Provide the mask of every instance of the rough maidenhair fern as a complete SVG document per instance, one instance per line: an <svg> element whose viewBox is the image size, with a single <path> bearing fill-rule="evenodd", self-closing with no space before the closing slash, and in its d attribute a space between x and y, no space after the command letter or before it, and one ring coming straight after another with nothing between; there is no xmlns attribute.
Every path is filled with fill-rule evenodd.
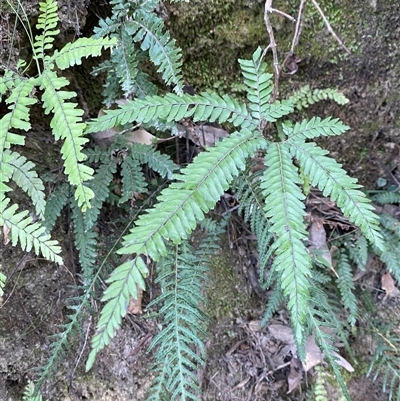
<svg viewBox="0 0 400 401"><path fill-rule="evenodd" d="M34 171L34 164L15 151L11 152L9 147L17 145L22 146L26 143L23 135L11 132L15 129L27 131L31 128L29 120L29 107L38 101L33 94L36 86L43 91L41 100L46 114L53 113L51 127L56 140L62 139L64 143L61 150L65 170L69 183L76 187L75 196L79 206L84 210L90 207L90 200L95 195L84 182L92 178L93 170L81 162L86 159L81 148L88 140L82 135L85 125L81 121L82 110L76 108L76 104L68 101L77 94L62 90L70 82L56 74L55 68L64 69L75 64L79 64L82 57L99 55L102 48L111 47L117 41L106 39L79 39L73 44L68 45L62 49L51 54L54 38L59 32L56 28L58 21L57 4L51 0L40 3L40 12L37 27L41 34L36 35L33 45L34 58L39 73L37 77L25 78L17 72L4 71L4 75L0 80L0 91L2 96L10 93L6 101L9 110L0 121L0 223L7 237L15 246L18 241L24 250L34 249L36 253L40 252L48 259L61 263L60 249L56 242L50 239L41 221L45 216L45 200L43 183ZM31 199L39 221L34 222L28 211L17 213L18 204L10 205L10 199L5 195L12 190L8 184L10 180L23 189ZM25 64L20 61L19 66Z"/></svg>
<svg viewBox="0 0 400 401"><path fill-rule="evenodd" d="M164 82L168 85L173 85L176 94L182 94L183 83L181 72L181 51L175 44L175 40L170 39L169 33L164 30L164 21L154 12L159 2L155 0L134 2L125 0L110 1L113 8L111 17L99 21L99 27L95 29L95 38L109 36L118 40L118 46L111 53L111 57L94 70L95 75L104 70L107 74L106 83L103 95L108 106L122 95L126 98L133 96L137 98L143 98L147 95L154 95L157 91L156 86L151 83L147 74L138 67L139 63L145 59L147 54L154 65L158 68L157 72L161 73Z"/></svg>
<svg viewBox="0 0 400 401"><path fill-rule="evenodd" d="M158 401L162 399L200 400L200 390L195 371L205 364L205 348L202 340L206 338L206 330L209 320L202 310L205 306L204 289L207 283L207 267L217 248L219 230L208 234L197 250L184 241L181 245L174 246L167 256L158 263L158 277L156 281L160 284L162 294L147 307L159 306L158 314L163 318L162 330L153 339L150 349L156 347L156 363L154 367L156 374L150 393L149 401Z"/></svg>
<svg viewBox="0 0 400 401"><path fill-rule="evenodd" d="M255 201L262 210L268 233L261 228L262 240L268 242L271 237L274 258L268 281L279 285L289 310L300 355L304 357L305 334L314 328L316 339L333 365L334 357L330 354L332 348L326 334L320 329L320 324L329 324L329 314L316 309L313 302L314 292L312 281L313 271L310 257L306 247L307 234L305 220L304 194L301 189L302 180L297 164L315 187L333 199L354 224L358 225L366 237L380 249L384 248L376 217L372 207L354 179L348 177L340 165L326 156L327 152L308 140L323 136L340 135L349 128L335 119L314 119L283 127L284 138L279 142L270 142L262 135L267 122L273 122L293 111L291 101L269 103L272 90L271 75L266 73L266 66L261 57L261 49L257 49L252 60L240 60L248 95L248 105L241 104L229 95L220 96L209 92L194 96L169 94L132 100L89 124L89 133L131 123L144 123L150 125L155 121L171 122L190 117L195 121L228 122L237 127L237 131L196 157L193 162L174 176L175 181L167 188L162 191L155 206L137 220L136 225L124 239L122 247L117 253L132 255L131 259L117 268L108 280L109 285L104 294L104 305L92 343L92 349L86 366L88 370L93 365L96 354L109 343L127 310L130 297L136 297L137 286L144 288L144 278L149 274L144 259L149 257L157 262L168 253L167 242L178 244L187 238L208 211L214 207L220 196L243 171L249 159L261 150L265 150L265 170L259 178L262 197ZM339 375L339 369L334 364L334 372Z"/></svg>

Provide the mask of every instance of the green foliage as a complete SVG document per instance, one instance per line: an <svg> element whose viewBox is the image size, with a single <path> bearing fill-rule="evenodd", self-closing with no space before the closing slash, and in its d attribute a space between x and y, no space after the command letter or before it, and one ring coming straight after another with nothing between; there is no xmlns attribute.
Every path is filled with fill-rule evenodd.
<svg viewBox="0 0 400 401"><path fill-rule="evenodd" d="M51 54L55 37L60 32L56 27L58 22L57 3L51 0L40 3L40 11L37 27L40 33L33 39L33 56L39 73L37 77L26 78L18 71L5 70L0 83L1 95L9 94L5 101L9 110L0 121L0 224L6 232L10 231L12 245L19 243L23 249L28 251L33 248L36 253L40 252L48 259L61 263L60 248L44 231L54 225L54 216L61 211L62 199L57 201L48 223L35 222L27 210L17 213L18 204L9 205L11 200L5 195L13 189L9 185L10 180L25 191L31 200L37 217L42 221L46 216L46 205L43 183L34 170L35 165L16 151L10 152L11 146L23 146L25 142L24 135L13 133L14 129L28 131L30 127L29 107L38 101L33 94L36 88L40 88L42 92L41 100L46 114L53 113L51 126L55 140L62 139L64 143L61 150L66 175L70 184L76 187L75 196L79 206L85 211L90 205L90 199L94 197L94 193L84 182L92 178L93 170L81 163L86 159L81 148L88 140L82 135L85 125L80 121L83 111L77 108L75 103L67 101L77 94L62 89L69 84L67 79L58 76L55 70L55 65L61 69L80 63L81 58L100 54L100 49L110 47L117 42L109 39L95 40L82 38L62 49ZM18 67L24 66L24 62L19 62Z"/></svg>
<svg viewBox="0 0 400 401"><path fill-rule="evenodd" d="M348 320L351 325L354 326L356 322L357 316L357 300L354 291L355 287L353 281L353 272L347 256L345 252L341 252L337 261L336 270L338 276L337 283L341 296L344 306L348 311Z"/></svg>
<svg viewBox="0 0 400 401"><path fill-rule="evenodd" d="M378 331L377 326L374 328L376 343L376 349L369 367L367 374L368 377L374 372L373 380L375 381L380 375L383 379L383 391L389 394L389 400L400 401L400 354L399 350L400 344L400 339L393 332L390 327L381 327Z"/></svg>
<svg viewBox="0 0 400 401"><path fill-rule="evenodd" d="M149 349L157 347L155 369L156 375L150 394L149 401L157 401L166 397L170 399L186 399L199 400L200 390L195 371L205 364L205 349L202 338L206 338L206 330L208 319L202 310L206 301L202 294L203 289L207 281L207 267L216 248L217 236L215 231L213 235L209 234L196 251L185 241L180 245L175 246L175 252L169 252L167 256L161 260L158 266L159 275L156 281L160 284L162 293L158 298L149 304L149 308L161 304L158 314L163 317L163 328L154 338Z"/></svg>
<svg viewBox="0 0 400 401"><path fill-rule="evenodd" d="M111 17L100 20L99 27L95 28L95 37L100 38L109 36L118 40L118 46L112 50L110 59L106 60L95 69L94 73L107 72L106 84L103 93L106 105L109 105L122 96L128 98L133 95L138 98L143 98L147 95L154 95L157 91L156 85L152 84L147 74L141 70L139 63L145 59L147 54L153 64L158 68L156 72L160 73L166 85L173 85L176 93L180 95L183 93L183 83L181 71L181 51L175 44L175 40L170 39L169 33L164 30L164 22L154 11L158 4L156 0L134 2L125 0L110 1L113 7Z"/></svg>
<svg viewBox="0 0 400 401"><path fill-rule="evenodd" d="M139 217L136 224L124 238L119 254L133 255L131 259L117 268L108 280L108 286L102 299L106 303L102 311L86 368L91 368L97 353L109 343L125 314L129 298L136 296L137 286L144 288L144 278L147 274L147 267L143 258L150 258L159 263L169 252L169 242L179 245L184 241L238 176L238 195L244 202L243 210L246 218L260 237L260 257L264 270L273 254L272 266L264 287L274 284L273 301L266 307L268 317L282 299L288 307L299 353L303 358L306 334L314 330L316 339L326 354L341 384L345 388L332 354L331 339L319 326L332 324L328 306L324 309L314 307L316 295L312 282L313 274L311 259L305 245L307 238L303 186L297 163L311 183L332 199L376 247L383 250L383 242L373 208L354 179L348 177L339 164L326 156L326 152L308 139L342 134L348 128L336 119L328 118L324 120L317 118L292 125L285 123L280 141L271 142L262 135L267 122L274 122L293 111L291 101L269 103L272 90L271 76L264 71L266 67L261 58L261 49L257 49L252 60L240 60L248 93L248 105L239 104L233 97L208 92L194 96L169 94L132 100L89 124L89 132L109 129L115 126L141 123L152 125L153 121L172 122L189 117L196 121L228 122L237 127L237 131L196 157L192 163L173 176L174 182L162 191L155 206ZM187 385L193 371L184 378L174 377L174 373L166 366L166 353L158 354L159 374L163 378L158 384L158 397L167 388L175 395L184 393L177 380ZM265 151L263 173L248 174L248 160L260 151ZM341 285L347 306L354 314L347 269L343 275L345 281ZM165 337L164 350L178 345L168 344L171 338ZM198 334L190 338L192 346L198 343ZM187 345L187 340L182 340L181 345ZM165 333L172 329L170 324Z"/></svg>
<svg viewBox="0 0 400 401"><path fill-rule="evenodd" d="M31 382L26 386L23 397L23 401L41 401L43 400L41 395L40 393L36 395L35 394L35 388L32 382Z"/></svg>
<svg viewBox="0 0 400 401"><path fill-rule="evenodd" d="M293 107L299 110L306 108L313 104L320 101L329 99L334 101L340 105L347 104L349 101L342 93L336 90L331 88L325 89L317 89L311 90L310 85L305 85L289 97L293 104Z"/></svg>

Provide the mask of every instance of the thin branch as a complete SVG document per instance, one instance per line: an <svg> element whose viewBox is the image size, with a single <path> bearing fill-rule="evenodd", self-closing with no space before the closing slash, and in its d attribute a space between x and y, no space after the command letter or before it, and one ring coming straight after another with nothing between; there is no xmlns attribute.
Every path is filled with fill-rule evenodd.
<svg viewBox="0 0 400 401"><path fill-rule="evenodd" d="M311 0L313 4L320 14L328 30L331 34L337 41L342 48L349 54L351 54L351 51L345 46L341 40L336 34L332 28L329 22L325 16L322 10L316 0Z"/></svg>
<svg viewBox="0 0 400 401"><path fill-rule="evenodd" d="M298 13L295 30L290 50L289 56L293 55L294 51L294 49L297 45L299 41L299 37L300 37L303 25L302 23L303 19L303 9L305 5L307 0L301 0Z"/></svg>
<svg viewBox="0 0 400 401"><path fill-rule="evenodd" d="M265 53L270 48L272 52L273 56L274 80L274 86L273 93L271 99L271 104L275 101L278 95L278 90L280 71L280 66L278 60L276 45L272 26L268 14L272 12L272 0L266 0L265 6L264 19L268 34L270 39L270 45L266 48Z"/></svg>

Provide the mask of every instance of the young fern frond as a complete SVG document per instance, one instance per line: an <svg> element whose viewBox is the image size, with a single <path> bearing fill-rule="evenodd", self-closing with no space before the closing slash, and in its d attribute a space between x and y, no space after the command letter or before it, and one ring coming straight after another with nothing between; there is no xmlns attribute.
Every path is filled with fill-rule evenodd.
<svg viewBox="0 0 400 401"><path fill-rule="evenodd" d="M45 0L45 2L39 2L39 9L40 13L36 27L37 29L42 30L42 34L36 36L33 46L35 60L42 59L46 64L50 57L46 54L47 50L51 50L53 47L53 43L55 39L55 36L59 34L59 29L55 29L59 20L57 12L58 11L58 7L56 2L52 0Z"/></svg>
<svg viewBox="0 0 400 401"><path fill-rule="evenodd" d="M379 232L378 221L377 217L373 211L374 209L370 202L363 192L358 189L362 186L356 183L356 179L350 178L335 160L325 156L328 152L320 148L314 143L306 143L302 141L288 139L288 143L291 152L299 162L306 176L308 176L313 186L317 187L322 191L324 196L329 196L338 206L349 219L353 223L358 226L366 237L380 249L384 250L384 246L381 233Z"/></svg>
<svg viewBox="0 0 400 401"><path fill-rule="evenodd" d="M293 164L287 145L283 144L273 143L268 146L266 157L266 163L268 167L263 174L261 186L265 199L265 211L271 225L270 230L275 234L275 240L272 246L275 254L273 265L275 272L279 275L283 294L287 300L287 304L291 317L295 339L299 346L303 341L303 332L308 310L309 290L309 283L308 278L311 274L311 260L304 243L307 238L304 220L305 212L305 206L302 200L306 198L297 184L301 182L297 169Z"/></svg>
<svg viewBox="0 0 400 401"><path fill-rule="evenodd" d="M355 325L357 318L358 311L357 304L357 300L354 291L355 288L353 280L353 272L347 256L346 252L342 250L339 255L336 267L336 271L339 276L336 281L339 289L344 306L347 310L349 314L348 317L348 322L353 326Z"/></svg>
<svg viewBox="0 0 400 401"><path fill-rule="evenodd" d="M288 99L292 102L294 109L301 110L308 107L313 104L320 101L329 99L334 101L340 105L347 104L349 101L343 94L335 89L330 88L324 89L319 89L311 90L309 85L305 85L297 91L291 95Z"/></svg>
<svg viewBox="0 0 400 401"><path fill-rule="evenodd" d="M288 114L293 111L293 107L289 101L269 103L273 87L271 79L272 75L265 72L266 70L266 63L262 62L261 53L261 49L260 47L254 52L252 60L239 60L245 84L247 88L247 97L249 101L249 105L248 106L254 119L260 122L263 118L267 121L274 122L278 119Z"/></svg>
<svg viewBox="0 0 400 401"><path fill-rule="evenodd" d="M163 97L159 96L149 96L145 99L136 99L128 102L115 110L108 110L105 115L93 121L88 123L88 133L101 131L136 121L148 124L157 118L166 122L178 121L183 118L192 117L194 121L208 121L213 122L218 121L219 123L230 122L236 127L246 128L253 130L257 128L257 122L252 118L244 104L240 104L233 98L227 95L220 96L214 93L206 93L192 96L188 95L179 96L170 93Z"/></svg>

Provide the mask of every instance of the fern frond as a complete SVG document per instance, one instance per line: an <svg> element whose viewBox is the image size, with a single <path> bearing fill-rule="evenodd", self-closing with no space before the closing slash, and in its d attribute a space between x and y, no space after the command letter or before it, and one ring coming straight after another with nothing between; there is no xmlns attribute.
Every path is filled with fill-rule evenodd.
<svg viewBox="0 0 400 401"><path fill-rule="evenodd" d="M305 197L298 186L301 182L297 169L293 164L289 149L283 144L273 143L267 148L266 163L268 167L263 174L261 186L265 199L265 211L271 225L270 230L275 234L275 241L272 246L275 256L273 267L279 275L283 294L287 300L287 305L291 315L293 330L297 344L301 344L303 340L303 331L308 309L309 287L308 277L311 276L311 260L304 243L307 238L304 220L305 212L305 206L302 201Z"/></svg>
<svg viewBox="0 0 400 401"><path fill-rule="evenodd" d="M400 202L400 192L396 191L379 191L379 193L375 194L372 196L372 200L382 205L389 204L399 204Z"/></svg>
<svg viewBox="0 0 400 401"><path fill-rule="evenodd" d="M46 379L56 368L63 355L65 354L65 350L70 347L71 338L71 334L75 331L80 329L81 322L81 318L86 308L90 307L90 301L92 293L88 288L84 288L84 292L81 296L73 298L74 305L66 306L69 310L73 311L72 314L68 315L69 322L60 326L60 332L53 335L52 338L53 341L50 345L50 353L51 355L48 359L46 365L41 368L41 372L39 378L36 383L36 389L40 389L43 383ZM77 290L80 290L78 286Z"/></svg>
<svg viewBox="0 0 400 401"><path fill-rule="evenodd" d="M85 287L89 285L90 281L93 279L94 269L96 265L97 257L97 241L98 233L93 228L89 226L88 220L74 198L71 201L73 227L76 250L78 250L79 260L81 266L83 279L83 284Z"/></svg>
<svg viewBox="0 0 400 401"><path fill-rule="evenodd" d="M321 306L319 305L319 310L315 309L308 309L308 319L310 324L313 329L317 345L320 347L321 351L325 354L325 358L328 360L329 364L333 371L344 396L347 401L352 401L348 391L345 383L335 359L334 355L332 355L332 352L338 352L337 348L332 345L334 342L334 338L321 329L324 327L333 328L329 323L329 317L326 313L326 311L321 310Z"/></svg>
<svg viewBox="0 0 400 401"><path fill-rule="evenodd" d="M59 29L55 29L59 20L57 12L58 8L57 2L50 0L45 0L45 2L39 2L39 12L40 10L38 22L35 27L39 30L43 30L43 33L39 35L36 35L35 40L33 45L34 51L34 59L42 59L46 63L50 56L46 55L45 56L46 50L51 50L53 47L53 43L55 39L55 36L59 34Z"/></svg>
<svg viewBox="0 0 400 401"><path fill-rule="evenodd" d="M282 125L283 131L291 140L302 140L314 138L321 136L331 136L340 135L349 129L349 127L345 125L338 119L329 117L323 120L319 117L314 117L310 120L304 120L300 123L296 123L293 127L284 124Z"/></svg>
<svg viewBox="0 0 400 401"><path fill-rule="evenodd" d="M288 100L290 100L296 109L301 110L319 101L330 99L341 105L347 104L349 101L343 94L335 89L330 88L324 89L319 89L311 90L310 85L305 85L297 91L290 96Z"/></svg>
<svg viewBox="0 0 400 401"><path fill-rule="evenodd" d="M164 81L167 85L174 84L174 91L179 95L183 95L183 82L181 70L181 51L176 45L174 39L170 39L169 32L163 32L164 24L163 20L157 16L154 12L148 12L140 8L134 15L133 19L125 23L126 29L133 38L134 42L141 42L140 46L143 51L149 51L149 55L152 62L159 67L157 71L161 73Z"/></svg>
<svg viewBox="0 0 400 401"><path fill-rule="evenodd" d="M49 197L46 202L44 214L44 220L42 224L46 229L46 233L50 233L57 219L60 215L62 210L65 206L68 200L69 194L70 185L66 183L59 186Z"/></svg>
<svg viewBox="0 0 400 401"><path fill-rule="evenodd" d="M207 269L204 265L205 260L197 257L195 251L185 242L180 246L159 266L160 274L156 281L160 283L163 291L161 296L151 303L149 307L162 303L164 304L158 312L164 317L163 328L154 338L149 348L158 347L156 358L159 363L164 363L169 367L165 377L161 376L155 379L156 391L159 386L162 379L166 391L172 400L176 399L189 400L199 400L200 389L195 374L196 369L204 364L205 350L204 345L200 337L206 335L207 316L201 311L200 306L206 301L202 295L202 289L205 283ZM157 390L148 400L157 400ZM197 348L200 353L195 353Z"/></svg>
<svg viewBox="0 0 400 401"><path fill-rule="evenodd" d="M100 56L103 49L107 49L117 44L117 38L101 38L97 39L93 38L78 38L75 42L66 44L61 50L56 50L52 56L48 58L47 63L55 63L59 69L63 70L72 66L81 64L81 59L83 58Z"/></svg>
<svg viewBox="0 0 400 401"><path fill-rule="evenodd" d="M13 168L13 173L12 177L15 183L24 191L28 194L35 208L36 214L40 219L44 219L44 212L46 203L45 200L44 186L42 181L33 169L35 165L24 157L15 152L12 153L13 159L9 163Z"/></svg>
<svg viewBox="0 0 400 401"><path fill-rule="evenodd" d="M150 123L156 118L167 122L178 121L185 117L193 117L194 121L208 121L213 122L217 121L220 123L229 122L236 126L240 126L251 130L257 128L257 124L248 113L245 105L239 103L234 99L227 95L222 96L212 93L207 93L192 96L188 95L179 96L170 93L163 97L157 96L150 96L145 99L137 99L130 101L126 104L120 106L119 109L106 111L105 115L88 124L88 133L101 131L132 122Z"/></svg>
<svg viewBox="0 0 400 401"><path fill-rule="evenodd" d="M272 79L272 74L266 73L266 63L262 62L261 48L259 46L255 52L254 52L252 60L239 60L240 65L244 78L244 82L247 87L247 97L249 101L249 109L251 110L251 114L259 123L263 118L267 121L274 122L283 116L288 114L293 111L291 103L287 101L276 101L271 104L269 102L273 88Z"/></svg>
<svg viewBox="0 0 400 401"><path fill-rule="evenodd" d="M167 188L162 191L159 197L160 202L145 215L140 216L136 223L136 227L124 238L123 248L117 252L121 254L144 253L155 259L166 252L164 240L171 240L176 244L188 236L196 226L196 222L204 219L204 214L214 207L222 194L229 186L234 177L245 167L244 160L266 144L263 138L254 134L247 130L243 130L239 133L235 133L207 150L196 157L194 162L182 170L182 174L174 175L178 182L174 182Z"/></svg>
<svg viewBox="0 0 400 401"><path fill-rule="evenodd" d="M22 398L23 401L41 401L43 400L41 395L39 392L36 396L35 393L35 387L32 382L29 382L24 391L24 394Z"/></svg>
<svg viewBox="0 0 400 401"><path fill-rule="evenodd" d="M44 234L45 228L38 223L33 223L32 218L28 216L29 211L16 212L18 205L15 204L7 208L10 201L9 199L5 197L4 192L0 192L0 226L5 226L10 229L11 237L11 242L14 247L18 242L22 249L28 252L33 248L37 256L40 252L44 257L57 263L62 265L62 259L60 256L61 249L56 240L51 240L49 235Z"/></svg>
<svg viewBox="0 0 400 401"><path fill-rule="evenodd" d="M121 204L126 202L134 198L135 193L141 194L147 192L147 183L142 170L139 160L137 160L134 154L130 153L127 158L123 161L121 170L122 182L123 183L122 190L122 196L119 202Z"/></svg>
<svg viewBox="0 0 400 401"><path fill-rule="evenodd" d="M349 177L347 174L335 160L325 156L328 152L320 148L314 143L306 143L301 141L289 140L288 142L291 152L297 159L303 169L305 175L309 177L313 186L317 187L322 191L324 196L329 196L338 206L349 219L353 223L359 227L365 236L381 250L385 248L378 226L378 219L374 212L374 208L364 194L358 189L362 186L356 183L356 179Z"/></svg>
<svg viewBox="0 0 400 401"><path fill-rule="evenodd" d="M260 183L260 177L263 172L259 171L250 174L248 169L239 177L236 195L240 201L239 210L244 216L244 220L250 223L251 230L257 237L257 245L259 257L260 279L260 284L264 289L269 287L270 283L264 280L265 274L265 270L274 249L270 246L273 239L273 233L270 229L269 220L264 209L264 197ZM268 277L272 278L271 273Z"/></svg>
<svg viewBox="0 0 400 401"><path fill-rule="evenodd" d="M76 95L74 92L61 91L60 89L70 83L65 78L57 76L55 72L50 70L45 70L40 77L40 87L44 90L42 98L46 114L52 111L54 115L51 121L51 127L56 140L63 139L64 143L61 149L62 156L64 160L64 168L70 184L76 186L75 197L83 211L90 207L90 201L94 196L93 191L88 187L83 183L93 178L93 170L88 166L81 163L86 157L82 150L83 145L89 140L82 135L86 124L80 122L83 110L76 108L77 104L65 101Z"/></svg>
<svg viewBox="0 0 400 401"><path fill-rule="evenodd" d="M116 329L120 326L122 318L126 315L130 298L137 299L137 285L144 290L145 286L144 278L148 273L147 267L140 255L116 268L108 280L109 286L104 293L102 300L104 302L108 301L101 311L101 315L97 327L96 333L92 339L92 349L89 355L86 365L86 371L90 370L94 362L98 352L110 343L112 337L114 337Z"/></svg>
<svg viewBox="0 0 400 401"><path fill-rule="evenodd" d="M108 163L104 163L97 169L96 173L91 181L87 185L96 195L92 200L91 198L90 208L86 211L84 216L85 220L86 230L92 230L97 222L101 207L102 207L109 194L110 190L109 186L113 179L113 175L117 172L117 167L116 162L112 160L109 155Z"/></svg>
<svg viewBox="0 0 400 401"><path fill-rule="evenodd" d="M355 288L353 280L353 274L351 266L349 263L348 257L345 251L341 250L339 257L337 261L336 269L338 276L337 283L341 296L344 306L349 312L348 319L349 323L353 326L356 324L358 310L357 305L357 300L354 291Z"/></svg>
<svg viewBox="0 0 400 401"><path fill-rule="evenodd" d="M142 164L146 164L154 171L158 173L162 177L169 179L173 179L173 173L178 170L178 166L174 163L168 155L162 154L151 146L137 143L134 143L131 148L132 156L136 159Z"/></svg>

